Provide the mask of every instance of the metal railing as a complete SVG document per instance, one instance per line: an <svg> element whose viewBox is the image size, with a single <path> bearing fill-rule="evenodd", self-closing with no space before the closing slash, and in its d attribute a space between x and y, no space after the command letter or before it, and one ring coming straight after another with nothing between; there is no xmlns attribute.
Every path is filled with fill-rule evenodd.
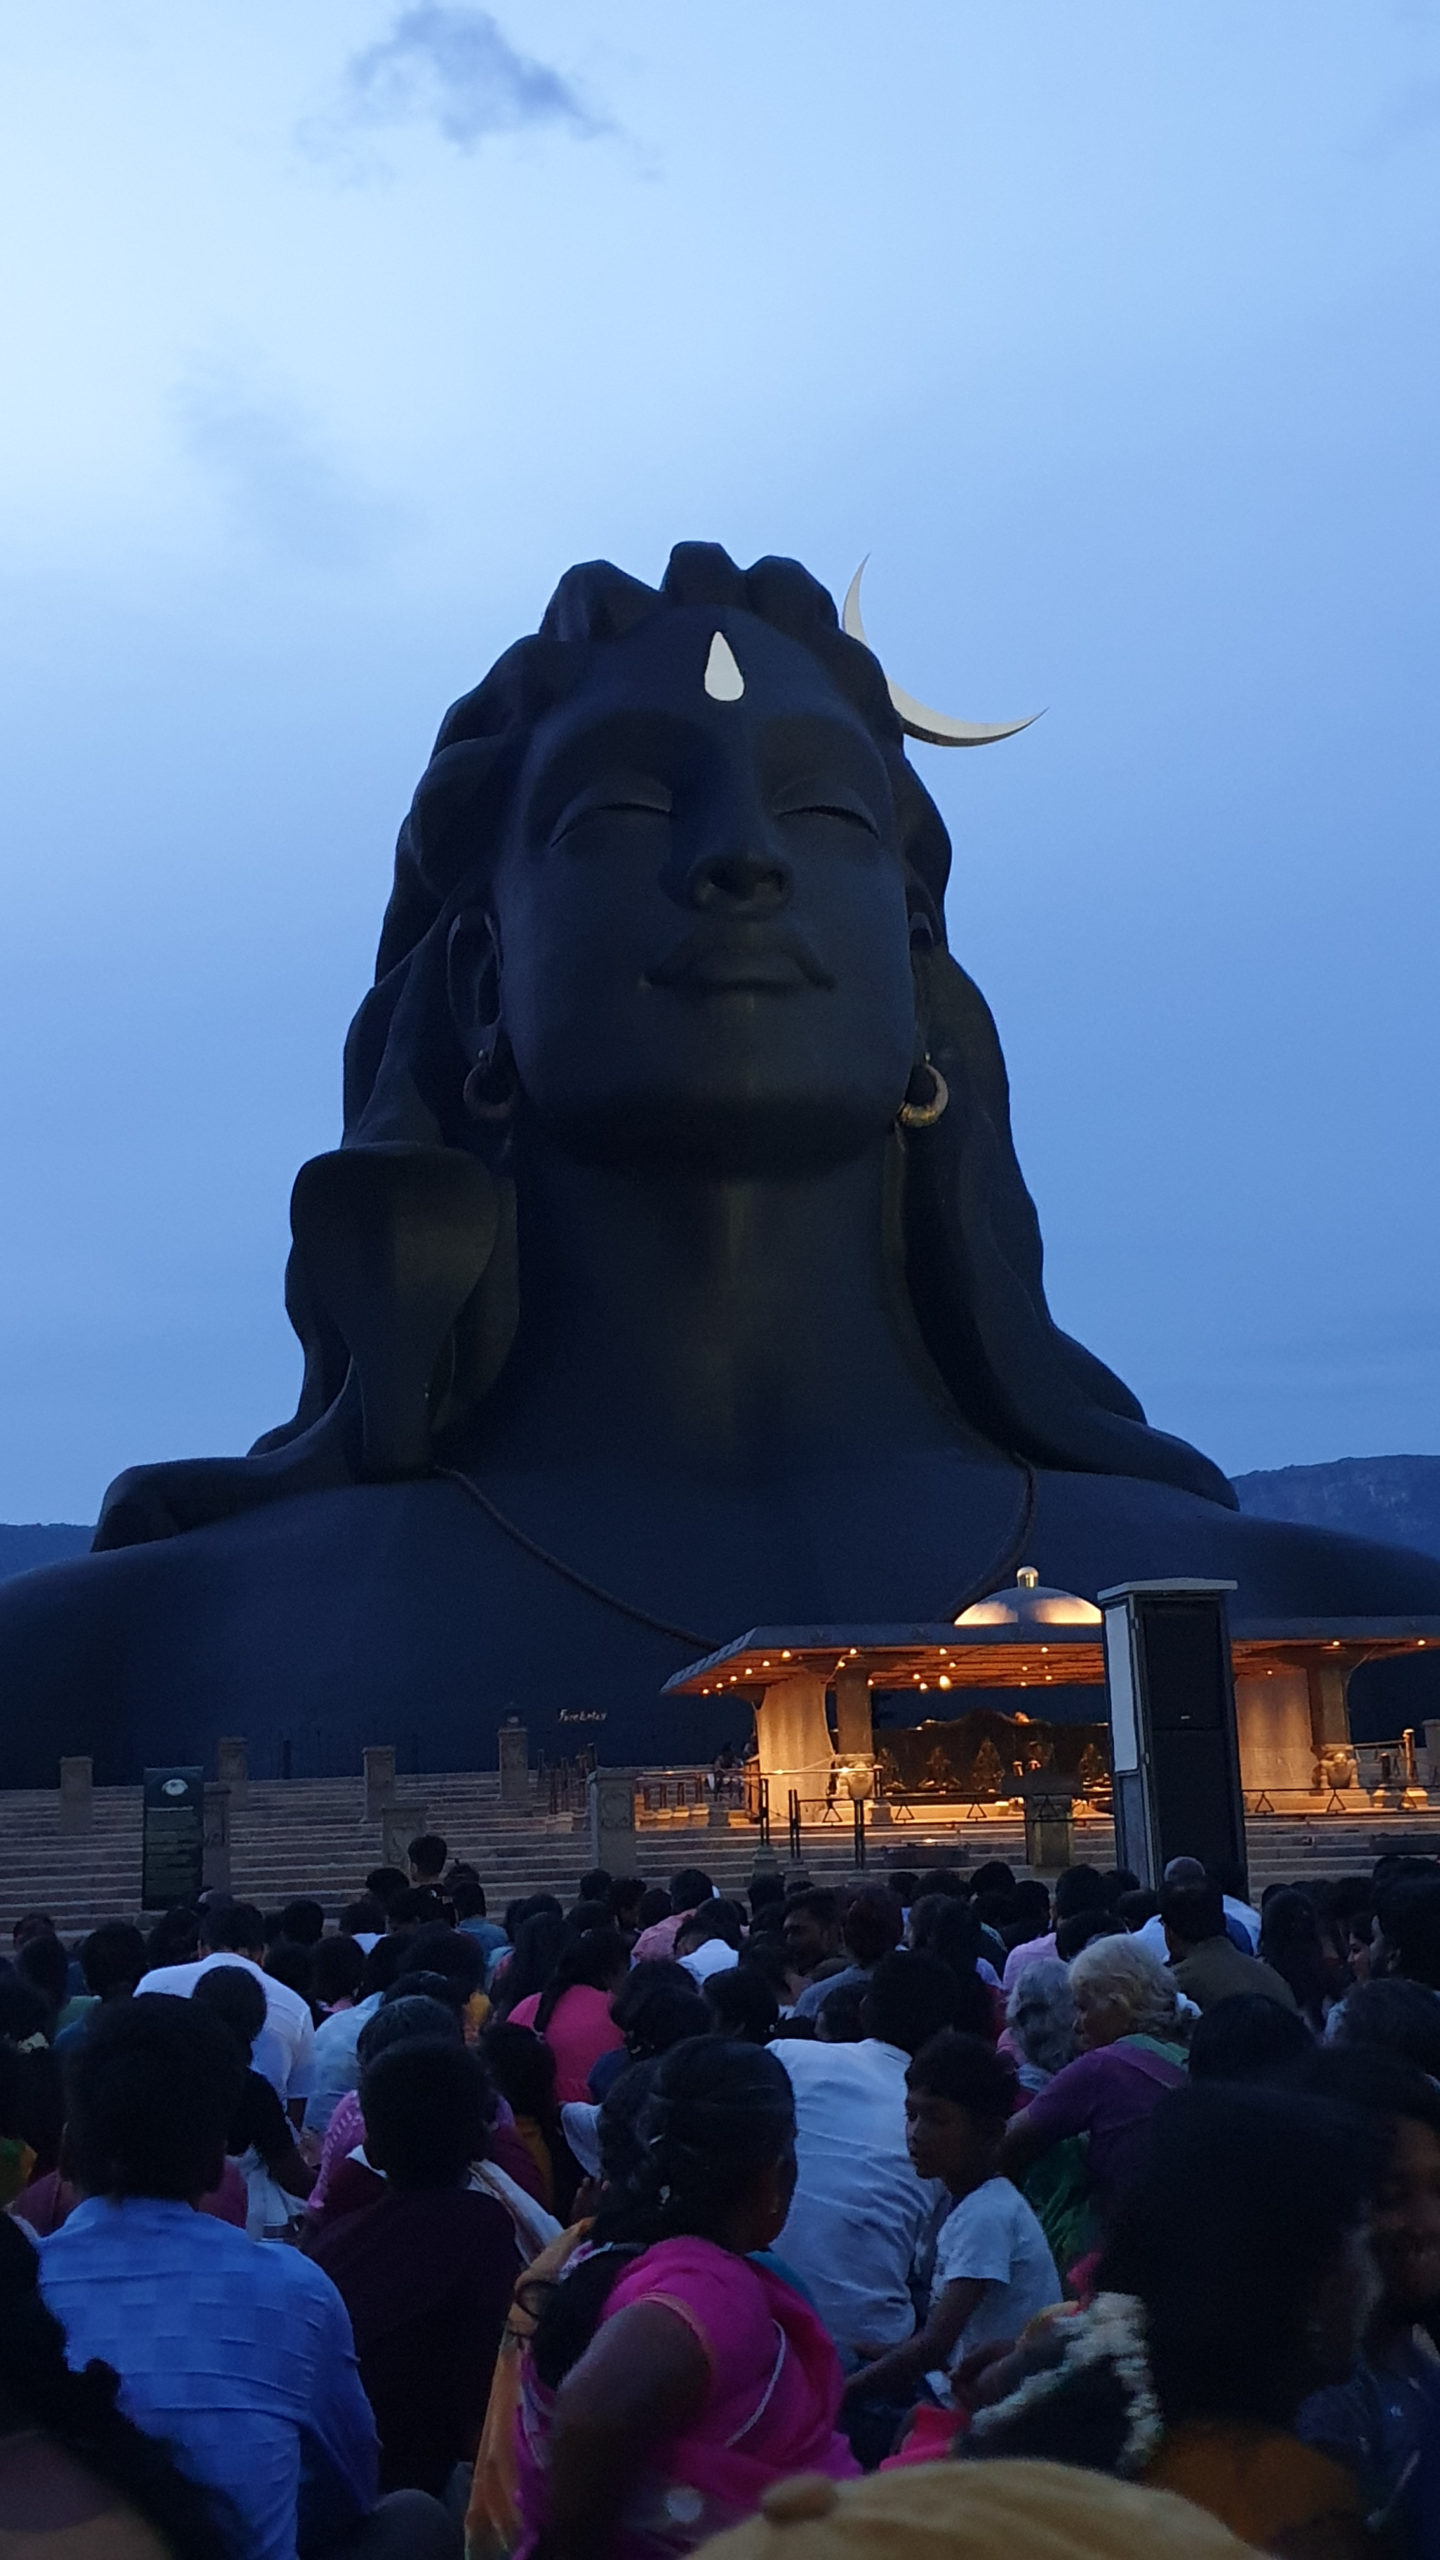
<svg viewBox="0 0 1440 2560"><path fill-rule="evenodd" d="M708 1772L694 1768L672 1768L658 1771L646 1770L637 1780L637 1813L653 1816L669 1812L686 1812L709 1801Z"/></svg>
<svg viewBox="0 0 1440 2560"><path fill-rule="evenodd" d="M793 1787L787 1791L787 1823L789 1856L792 1863L801 1863L803 1831L807 1828L845 1829L844 1806L849 1803L853 1862L857 1869L863 1869L867 1862L866 1799L833 1792L818 1798L803 1798Z"/></svg>

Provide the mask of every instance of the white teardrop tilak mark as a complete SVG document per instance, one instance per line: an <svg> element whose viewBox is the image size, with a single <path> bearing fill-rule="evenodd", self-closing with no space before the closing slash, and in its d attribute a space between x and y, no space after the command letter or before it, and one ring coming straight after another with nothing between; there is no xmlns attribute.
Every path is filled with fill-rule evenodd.
<svg viewBox="0 0 1440 2560"><path fill-rule="evenodd" d="M704 688L708 696L719 701L736 701L744 695L744 678L733 653L723 634L717 630L713 636L704 671Z"/></svg>

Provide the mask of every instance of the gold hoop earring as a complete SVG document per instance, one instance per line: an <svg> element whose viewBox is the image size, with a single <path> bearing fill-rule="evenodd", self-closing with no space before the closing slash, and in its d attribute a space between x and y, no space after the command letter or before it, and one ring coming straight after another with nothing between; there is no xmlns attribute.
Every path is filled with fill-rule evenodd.
<svg viewBox="0 0 1440 2560"><path fill-rule="evenodd" d="M897 1115L897 1124L907 1129L931 1128L943 1115L950 1101L947 1081L928 1055L911 1076L912 1086L922 1073L928 1074L931 1084L929 1099L911 1101L907 1088L907 1097Z"/></svg>
<svg viewBox="0 0 1440 2560"><path fill-rule="evenodd" d="M502 1034L492 1045L483 1050L465 1080L462 1092L465 1108L471 1117L482 1124L507 1122L514 1110L519 1089L513 1059Z"/></svg>

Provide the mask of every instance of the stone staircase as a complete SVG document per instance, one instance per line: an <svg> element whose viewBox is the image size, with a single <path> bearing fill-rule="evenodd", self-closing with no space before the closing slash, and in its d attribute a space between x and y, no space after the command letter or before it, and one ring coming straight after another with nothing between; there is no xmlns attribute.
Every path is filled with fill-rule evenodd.
<svg viewBox="0 0 1440 2560"><path fill-rule="evenodd" d="M61 1831L59 1791L0 1792L0 1949L21 1910L46 1909L67 1938L108 1917L139 1918L141 1790L133 1787L93 1790L90 1828L79 1833ZM332 1919L385 1854L384 1817L366 1812L364 1781L358 1778L310 1782L250 1781L229 1811L231 1890L269 1909L300 1892L316 1896ZM432 1827L480 1871L493 1912L515 1895L546 1889L570 1898L591 1857L584 1813L548 1810L548 1796L535 1792L529 1809L502 1804L495 1772L402 1777L405 1829ZM1293 1877L1367 1872L1382 1846L1426 1843L1440 1856L1439 1805L1309 1818L1290 1814L1252 1818L1247 1825L1253 1890ZM890 1865L917 1866L942 1857L972 1866L998 1856L1025 1873L1023 1823L1007 1813L950 1817L922 1811L915 1819L880 1822L869 1831L867 1873L879 1879ZM724 1828L713 1826L702 1807L645 1817L636 1835L635 1872L661 1883L681 1864L700 1865L722 1890L741 1891L762 1854L756 1828L734 1813ZM844 1819L802 1829L801 1860L812 1880L834 1882L854 1875L851 1829ZM1093 1818L1077 1826L1076 1855L1103 1867L1114 1860L1113 1835L1109 1822ZM770 1854L783 1868L790 1847L783 1822L773 1832Z"/></svg>
<svg viewBox="0 0 1440 2560"><path fill-rule="evenodd" d="M138 1918L141 1883L141 1789L94 1788L90 1828L78 1833L61 1832L59 1791L0 1792L0 1947L21 1910L47 1910L67 1938L108 1917ZM359 1778L311 1782L249 1781L229 1812L230 1890L270 1910L297 1893L314 1895L332 1917L361 1891L364 1874L386 1856L385 1817L366 1814L364 1782ZM406 1776L400 1783L405 1835L423 1827L440 1831L454 1855L478 1866L492 1911L501 1911L510 1897L547 1889L573 1898L579 1876L591 1862L584 1813L548 1810L548 1798L537 1791L530 1810L501 1805L496 1774ZM647 1819L637 1834L635 1872L661 1883L681 1864L700 1864L723 1889L741 1890L753 1871L760 1843L755 1827L734 1817L726 1828L710 1827L703 1809ZM804 1834L804 1864L813 1875L852 1873L850 1829L827 1826ZM788 1846L783 1831L776 1853L783 1858Z"/></svg>

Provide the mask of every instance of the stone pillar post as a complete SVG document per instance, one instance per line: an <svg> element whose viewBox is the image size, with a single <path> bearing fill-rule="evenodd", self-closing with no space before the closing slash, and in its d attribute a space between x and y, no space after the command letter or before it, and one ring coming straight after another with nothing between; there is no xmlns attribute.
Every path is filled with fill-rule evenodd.
<svg viewBox="0 0 1440 2560"><path fill-rule="evenodd" d="M89 1756L61 1757L59 1764L59 1799L58 1828L63 1837L89 1832L93 1823L93 1762Z"/></svg>
<svg viewBox="0 0 1440 2560"><path fill-rule="evenodd" d="M204 1889L228 1893L231 1887L231 1840L230 1821L232 1806L231 1787L225 1782L207 1782L204 1787L202 1881Z"/></svg>
<svg viewBox="0 0 1440 2560"><path fill-rule="evenodd" d="M528 1731L515 1716L509 1716L499 1728L498 1743L499 1793L502 1806L528 1809L531 1802L530 1776L528 1757Z"/></svg>
<svg viewBox="0 0 1440 2560"><path fill-rule="evenodd" d="M1068 1790L1045 1782L1043 1775L1030 1775L1020 1781L1025 1821L1025 1851L1027 1864L1034 1874L1060 1874L1074 1862L1073 1798Z"/></svg>
<svg viewBox="0 0 1440 2560"><path fill-rule="evenodd" d="M220 1737L217 1743L217 1781L229 1789L231 1806L234 1810L245 1803L248 1791L248 1745L246 1737Z"/></svg>
<svg viewBox="0 0 1440 2560"><path fill-rule="evenodd" d="M386 1864L406 1870L409 1841L425 1832L427 1825L427 1808L423 1801L393 1802L381 1807L382 1843L382 1860Z"/></svg>
<svg viewBox="0 0 1440 2560"><path fill-rule="evenodd" d="M587 1776L587 1804L591 1863L621 1877L635 1873L636 1853L635 1785L638 1773L633 1769L594 1769Z"/></svg>
<svg viewBox="0 0 1440 2560"><path fill-rule="evenodd" d="M394 1746L365 1747L363 1754L365 1793L365 1819L370 1822L382 1817L387 1807L394 1805L396 1793L396 1757Z"/></svg>

